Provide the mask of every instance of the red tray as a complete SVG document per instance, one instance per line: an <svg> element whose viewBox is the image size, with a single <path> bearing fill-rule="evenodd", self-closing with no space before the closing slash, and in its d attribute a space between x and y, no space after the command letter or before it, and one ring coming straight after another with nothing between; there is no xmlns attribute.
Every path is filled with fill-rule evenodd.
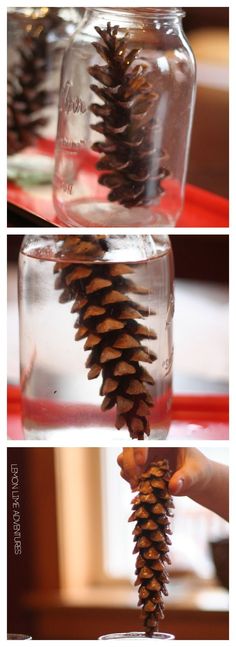
<svg viewBox="0 0 236 647"><path fill-rule="evenodd" d="M177 227L215 227L220 228L229 226L229 207L228 200L224 198L197 187L187 184L185 202L182 214L177 224ZM36 216L46 223L56 226L61 226L54 209L50 185L36 186L29 189L20 187L13 182L8 182L8 203L18 209L25 212L29 215ZM32 152L41 154L45 153L53 157L53 143L49 143L47 149L42 143Z"/></svg>
<svg viewBox="0 0 236 647"><path fill-rule="evenodd" d="M168 436L168 440L172 439L191 440L228 440L229 434L229 400L227 395L218 395L175 395L173 399L172 422ZM21 405L20 388L9 384L8 389L8 438L14 440L23 440L23 435L21 421ZM55 409L53 404L52 407L51 416L55 416ZM74 405L71 405L71 415L74 415Z"/></svg>

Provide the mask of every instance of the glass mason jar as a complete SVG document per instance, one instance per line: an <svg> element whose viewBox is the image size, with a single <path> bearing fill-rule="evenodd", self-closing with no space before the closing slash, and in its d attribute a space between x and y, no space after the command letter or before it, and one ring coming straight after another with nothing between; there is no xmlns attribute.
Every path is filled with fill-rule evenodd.
<svg viewBox="0 0 236 647"><path fill-rule="evenodd" d="M32 640L32 637L27 635L22 634L8 633L7 636L7 640Z"/></svg>
<svg viewBox="0 0 236 647"><path fill-rule="evenodd" d="M156 226L175 225L182 209L195 94L195 63L193 54L182 28L183 11L176 8L88 9L65 54L62 67L54 181L54 205L61 222L70 226Z"/></svg>
<svg viewBox="0 0 236 647"><path fill-rule="evenodd" d="M169 430L171 405L171 382L173 351L172 340L172 321L174 304L173 289L173 265L171 245L168 236L135 235L85 236L33 236L24 237L19 260L19 286L21 377L23 424L26 439L40 439L70 437L83 445L100 437L105 441L124 442L129 436L142 440L150 434L150 439L165 438Z"/></svg>
<svg viewBox="0 0 236 647"><path fill-rule="evenodd" d="M52 182L53 168L53 157L57 123L57 113L61 66L64 50L69 38L73 33L78 23L78 11L74 9L63 9L51 7L34 8L30 7L8 8L8 64L7 107L8 125L7 138L8 160L8 177L15 180L20 179L31 183L35 180L43 181L44 177Z"/></svg>
<svg viewBox="0 0 236 647"><path fill-rule="evenodd" d="M129 632L125 633L118 633L105 635L98 638L98 640L108 640L115 639L124 640L128 639L139 640L145 640L149 641L151 637L151 639L163 639L174 640L175 636L172 634L157 632L153 633L153 635L148 637L146 636L144 632Z"/></svg>

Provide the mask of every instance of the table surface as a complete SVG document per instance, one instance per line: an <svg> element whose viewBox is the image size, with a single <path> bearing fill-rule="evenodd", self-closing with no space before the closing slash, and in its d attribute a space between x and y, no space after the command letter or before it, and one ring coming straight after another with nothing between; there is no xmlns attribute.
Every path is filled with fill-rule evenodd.
<svg viewBox="0 0 236 647"><path fill-rule="evenodd" d="M216 395L175 395L173 399L172 420L168 436L168 440L177 440L181 439L188 440L227 440L229 435L228 410L229 404L227 395L220 394ZM8 440L24 440L21 419L21 395L19 386L8 385ZM74 434L73 441L77 438L81 446L87 446L90 435L90 431L83 423L83 413L78 409L77 416L81 418L81 426L74 430ZM110 436L112 443L119 444L119 432L115 431L115 434L111 434L109 428L103 431L103 441ZM52 408L51 415L61 420L61 413L60 408L57 412L54 402ZM75 416L77 407L73 404L73 411L68 411L67 415L71 415ZM156 441L149 438L149 446L156 446ZM52 428L51 438L53 441L55 432ZM43 406L38 404L39 411L43 410ZM102 436L99 433L99 442ZM128 440L126 444L131 444ZM98 432L96 434L98 438Z"/></svg>
<svg viewBox="0 0 236 647"><path fill-rule="evenodd" d="M55 592L45 593L42 597L42 593L29 594L25 596L25 601L30 600L32 607L53 605L58 608L65 606L91 608L89 607L122 608L137 608L137 592L134 587L127 583L119 586L112 584L103 586L83 586L73 589L65 590L59 593ZM169 595L165 600L165 604L169 612L171 609L186 610L191 610L227 612L229 604L229 596L228 592L214 580L206 580L190 575L183 577L173 577L168 585Z"/></svg>
<svg viewBox="0 0 236 647"><path fill-rule="evenodd" d="M16 214L14 226L21 226L21 218L27 219L29 224L38 224L38 226L52 226L59 227L61 224L55 212L52 197L52 188L50 184L27 187L22 187L17 185L12 181L8 183L8 201L9 209L13 209ZM183 210L176 227L211 227L224 228L229 226L229 215L228 200L207 191L187 184L186 189L185 202ZM19 224L16 223L19 218Z"/></svg>

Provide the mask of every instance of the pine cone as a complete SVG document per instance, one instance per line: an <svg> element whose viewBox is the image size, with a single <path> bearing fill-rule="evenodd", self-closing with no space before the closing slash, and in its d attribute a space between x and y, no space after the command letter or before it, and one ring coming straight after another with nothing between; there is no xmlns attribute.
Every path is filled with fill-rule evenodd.
<svg viewBox="0 0 236 647"><path fill-rule="evenodd" d="M165 564L170 564L170 559L168 553L171 542L169 536L171 532L169 524L169 517L174 515L170 512L174 506L172 498L168 490L168 485L170 477L169 465L167 459L152 463L150 467L142 474L138 487L138 495L132 500L133 512L128 521L137 521L133 532L136 545L133 553L138 553L136 564L136 570L137 578L135 584L139 586L139 600L138 605L142 607L142 614L146 635L151 637L154 632L159 630L159 620L164 619L164 612L163 595L169 595L165 584L169 582Z"/></svg>
<svg viewBox="0 0 236 647"><path fill-rule="evenodd" d="M106 62L106 66L96 65L89 68L89 72L101 85L92 84L91 88L104 103L100 104L94 103L90 106L92 113L103 120L90 127L104 136L104 141L95 143L91 148L102 155L97 164L97 169L106 172L101 174L98 181L110 189L108 196L109 201L116 201L128 208L150 204L164 193L162 182L169 173L165 166L166 162L166 155L155 143L160 127L156 119L157 106L159 97L148 78L148 64L138 63L139 49L128 50L127 44L129 36L127 31L122 39L117 37L119 26L112 27L108 22L105 30L95 27L102 40L93 43L97 52Z"/></svg>
<svg viewBox="0 0 236 647"><path fill-rule="evenodd" d="M47 65L45 44L44 40L29 37L25 37L21 47L19 49L19 61L9 73L8 80L8 103L7 107L8 123L8 155L11 155L23 149L29 145L33 145L39 136L39 129L46 124L47 120L38 115L47 102L47 95L41 86L45 78Z"/></svg>
<svg viewBox="0 0 236 647"><path fill-rule="evenodd" d="M59 236L63 242L59 258L66 258L80 255L88 259L86 263L57 262L53 271L59 273L55 286L62 291L59 301L63 303L74 300L71 312L79 314L74 325L77 330L75 340L85 339L84 349L91 351L85 365L89 370L87 379L93 379L102 374L102 385L99 393L104 397L101 407L103 411L116 407L116 427L119 429L127 425L131 437L141 439L150 434L149 421L150 412L153 402L148 386L154 384L154 380L148 371L142 367L141 362L153 363L157 356L141 343L146 338L156 339L156 333L139 321L154 313L134 300L129 295L140 295L149 293L148 289L138 285L128 277L133 273L132 265L121 263L91 263L93 258L102 258L107 247L106 236Z"/></svg>
<svg viewBox="0 0 236 647"><path fill-rule="evenodd" d="M26 146L34 145L40 135L40 129L47 124L47 118L42 116L43 109L52 102L53 92L44 89L48 67L48 62L47 58L48 50L48 34L51 29L58 29L63 22L55 8L50 8L43 20L38 19L33 22L31 30L23 38L21 44L18 48L18 62L9 69L7 87L7 118L8 122L7 145L7 151L9 156L23 150Z"/></svg>

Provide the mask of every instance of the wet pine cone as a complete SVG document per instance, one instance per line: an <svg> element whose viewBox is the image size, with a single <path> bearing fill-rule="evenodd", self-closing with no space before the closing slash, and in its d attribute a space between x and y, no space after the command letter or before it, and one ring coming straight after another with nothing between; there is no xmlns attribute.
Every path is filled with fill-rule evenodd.
<svg viewBox="0 0 236 647"><path fill-rule="evenodd" d="M32 22L31 29L25 33L20 44L17 48L18 57L18 61L12 65L8 72L7 89L7 151L8 155L12 155L22 150L26 147L35 144L40 135L40 129L46 125L48 120L42 113L44 108L52 103L54 93L48 89L45 89L45 83L49 64L48 59L48 33L53 29L58 29L64 21L58 16L58 12L56 8L51 7L43 19L36 19ZM51 62L52 68L56 63ZM61 51L59 46L57 52Z"/></svg>
<svg viewBox="0 0 236 647"><path fill-rule="evenodd" d="M109 22L106 29L95 28L100 37L100 41L92 43L100 56L106 61L106 65L94 65L89 68L89 72L101 85L92 84L91 89L104 103L93 103L90 107L93 114L102 119L91 128L104 136L104 140L95 143L91 148L102 156L96 164L98 170L102 172L98 179L99 183L109 188L108 198L111 202L116 201L128 208L150 204L164 193L163 181L169 173L166 167L167 156L160 148L156 141L160 139L160 126L156 118L159 96L154 89L149 79L149 69L147 64L139 61L140 49L128 49L129 32L119 39L118 35L119 26L112 27Z"/></svg>
<svg viewBox="0 0 236 647"><path fill-rule="evenodd" d="M62 290L59 300L62 303L73 301L71 312L77 314L75 325L76 331L75 340L85 340L84 349L90 351L86 364L89 380L102 376L102 385L99 393L104 397L101 406L103 411L116 407L116 420L115 424L117 429L127 426L131 437L141 439L150 434L149 418L153 400L149 390L154 381L150 373L141 364L156 361L156 355L142 342L147 339L156 339L156 333L142 322L153 312L136 301L136 295L146 295L150 290L134 283L131 278L133 271L132 265L123 263L92 263L93 259L102 258L107 247L106 236L58 236L62 243L59 255L64 257L64 262L58 261L53 269L58 275L55 285L56 289ZM74 256L85 257L86 262L78 263L66 262L66 258Z"/></svg>
<svg viewBox="0 0 236 647"><path fill-rule="evenodd" d="M44 80L46 72L45 43L30 37L26 37L19 51L19 63L8 73L7 102L8 130L7 133L7 147L8 155L12 155L30 145L34 144L38 137L40 128L46 124L46 119L40 116L40 112L44 106L46 101L46 92L42 89L41 85Z"/></svg>

